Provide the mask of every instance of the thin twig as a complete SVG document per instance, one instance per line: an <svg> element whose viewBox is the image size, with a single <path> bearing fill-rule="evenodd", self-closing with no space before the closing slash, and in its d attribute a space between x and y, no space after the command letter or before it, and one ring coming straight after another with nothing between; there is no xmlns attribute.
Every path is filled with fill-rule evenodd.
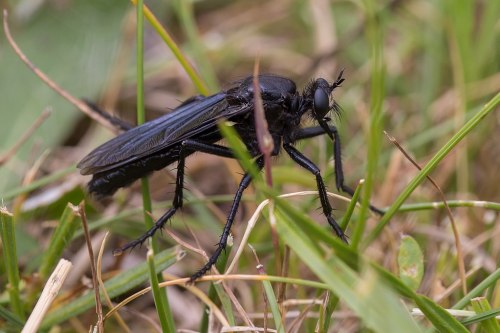
<svg viewBox="0 0 500 333"><path fill-rule="evenodd" d="M182 287L190 291L193 295L197 297L207 305L219 320L223 326L229 326L229 323L219 307L209 299L207 295L201 290L198 287L184 283L184 284L178 286ZM160 283L160 288L164 285L169 285L167 284L173 280L179 279L177 277L164 272L163 275L166 278L171 281L167 281ZM149 290L152 287L148 287Z"/></svg>
<svg viewBox="0 0 500 333"><path fill-rule="evenodd" d="M31 136L36 130L48 117L52 112L51 108L46 108L42 112L31 126L26 131L12 147L0 156L0 166L7 162L11 158L14 156L17 151Z"/></svg>
<svg viewBox="0 0 500 333"><path fill-rule="evenodd" d="M260 275L236 274L232 275L206 275L199 278L194 283L199 283L209 281L215 281L224 280L228 281L233 280L262 281L269 281L274 282L278 280L282 280L288 283L303 285L306 285L310 287L322 289L328 289L327 285L321 282L279 277L280 276ZM149 286L128 297L119 303L105 315L105 319L109 318L114 313L132 301L151 291L151 287ZM190 277L182 278L178 278L171 275L166 275L167 277L175 279L163 282L159 284L160 288L176 285L178 286L185 287L186 283L190 281Z"/></svg>
<svg viewBox="0 0 500 333"><path fill-rule="evenodd" d="M266 273L264 269L264 267L261 263L257 254L254 248L254 247L249 244L249 246L252 252L257 263L256 269L260 275L266 275ZM268 310L269 302L264 288L262 288L262 292L264 303L264 308L263 312L267 314ZM268 325L267 316L263 318L263 328L266 333L268 329Z"/></svg>
<svg viewBox="0 0 500 333"><path fill-rule="evenodd" d="M452 228L455 240L455 244L457 252L457 259L459 271L460 279L462 283L462 288L464 295L467 294L466 279L465 269L464 262L463 253L459 233L451 210L448 204L445 196L443 192L439 186L430 175L425 176L433 185L438 191L441 197L446 209ZM388 138L403 154L417 169L421 171L422 169L420 166L405 150L397 141L396 139L385 131L383 132Z"/></svg>
<svg viewBox="0 0 500 333"><path fill-rule="evenodd" d="M102 304L101 302L99 290L99 284L97 275L97 271L95 265L95 259L92 247L91 240L86 217L85 211L84 200L79 205L79 213L81 218L86 242L89 254L90 264L91 269L93 286L95 294L96 308L97 317L98 319L96 325L99 333L104 333L103 320Z"/></svg>
<svg viewBox="0 0 500 333"><path fill-rule="evenodd" d="M226 292L231 301L242 318L248 326L253 326L253 324L235 295L232 290L225 281L221 281L222 286ZM184 241L174 233L168 229L163 230L180 245L185 248L194 252L202 256L205 261L209 259L205 251L201 249L200 245L191 229L189 227L191 234L195 237L196 241L198 247L195 247ZM219 274L217 268L213 265L212 269L215 274ZM179 257L178 260L179 260L183 257ZM153 218L154 220L154 215L151 215Z"/></svg>

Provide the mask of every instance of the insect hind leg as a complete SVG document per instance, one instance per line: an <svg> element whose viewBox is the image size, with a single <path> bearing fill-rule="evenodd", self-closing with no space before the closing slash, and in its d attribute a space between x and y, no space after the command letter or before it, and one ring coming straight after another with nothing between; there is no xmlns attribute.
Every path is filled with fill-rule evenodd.
<svg viewBox="0 0 500 333"><path fill-rule="evenodd" d="M83 99L83 101L93 112L98 114L105 118L107 120L117 129L123 131L127 131L134 127L135 126L131 124L126 121L107 112L102 109L93 102L89 100L85 99Z"/></svg>
<svg viewBox="0 0 500 333"><path fill-rule="evenodd" d="M162 229L167 221L175 214L178 209L182 208L183 204L183 191L185 168L185 160L187 156L194 151L204 152L214 155L225 157L233 157L233 154L229 148L214 144L208 144L194 140L186 140L181 143L181 148L179 152L179 158L176 179L175 191L174 198L172 202L172 207L156 221L153 227L152 227L145 233L135 240L113 251L113 255L120 255L125 251L139 246L155 234L158 230Z"/></svg>
<svg viewBox="0 0 500 333"><path fill-rule="evenodd" d="M126 250L132 249L143 244L146 240L154 235L156 231L162 229L167 221L173 216L179 207L172 207L159 219L155 223L149 230L138 238L117 249L113 250L113 255L117 256L122 254Z"/></svg>

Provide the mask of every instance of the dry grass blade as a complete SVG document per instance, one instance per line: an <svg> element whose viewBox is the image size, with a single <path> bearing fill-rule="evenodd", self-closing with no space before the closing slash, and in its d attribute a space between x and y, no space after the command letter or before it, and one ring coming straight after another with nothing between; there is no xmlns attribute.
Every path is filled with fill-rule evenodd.
<svg viewBox="0 0 500 333"><path fill-rule="evenodd" d="M431 176L427 175L427 178L433 185L438 191L441 197L446 209L452 228L455 240L455 244L457 253L457 259L459 271L460 279L462 283L462 290L464 294L467 294L466 279L464 260L460 237L453 215L449 206L446 199L445 195L439 186L434 180ZM420 166L405 150L397 141L396 139L385 131L383 132L388 138L403 154L418 170L423 170Z"/></svg>
<svg viewBox="0 0 500 333"><path fill-rule="evenodd" d="M45 315L53 301L57 295L72 267L72 263L64 259L61 259L48 280L36 305L26 323L22 331L24 333L38 332L38 329Z"/></svg>
<svg viewBox="0 0 500 333"><path fill-rule="evenodd" d="M102 289L103 295L107 304L109 308L112 308L113 306L111 299L108 294L106 289L104 286L104 281L102 277L102 258L104 251L107 239L109 235L109 232L106 232L101 244L98 255L97 260L97 269L96 271L97 275L97 279L99 283L99 288ZM119 313L115 313L114 318L120 326L124 333L125 332L130 333L131 331Z"/></svg>
<svg viewBox="0 0 500 333"><path fill-rule="evenodd" d="M24 177L22 183L24 187L30 184L34 181L38 171L45 160L49 154L49 150L45 150L41 155L35 162L31 168L28 171ZM19 214L23 204L28 196L28 192L17 196L13 203L13 210L15 217Z"/></svg>
<svg viewBox="0 0 500 333"><path fill-rule="evenodd" d="M188 243L184 241L169 229L165 229L164 231L181 246L198 254L204 258L204 260L208 260L208 257L206 253L201 247L196 237L190 228L188 228L196 241L197 247L193 246ZM248 326L253 326L253 324L245 311L243 307L238 300L233 291L224 281L221 281L222 286L238 312L242 318ZM217 269L214 265L211 269L212 269L215 274L219 274Z"/></svg>
<svg viewBox="0 0 500 333"><path fill-rule="evenodd" d="M271 154L274 148L274 141L270 134L265 116L259 81L259 60L257 59L254 66L253 80L254 92L254 110L256 134L260 151L264 158L266 181L269 187L272 187L271 168Z"/></svg>
<svg viewBox="0 0 500 333"><path fill-rule="evenodd" d="M83 200L79 205L79 214L81 218L84 231L84 235L89 253L92 278L93 286L95 294L96 307L96 311L98 319L96 324L98 332L102 333L104 332L103 319L102 305L100 297L99 289L99 285L95 263L95 260L91 242L90 234L88 229L88 225L85 212L85 204Z"/></svg>
<svg viewBox="0 0 500 333"><path fill-rule="evenodd" d="M12 147L0 156L0 166L1 166L14 156L17 151L31 136L36 130L50 115L52 111L50 108L46 108L35 121L30 128L29 127L26 131Z"/></svg>
<svg viewBox="0 0 500 333"><path fill-rule="evenodd" d="M305 285L316 288L324 289L328 286L320 282L287 278L277 277L279 276L261 275L236 274L232 275L206 275L199 278L193 283L200 283L209 281L230 280L262 281L269 281L273 282L279 280L284 280L288 283L292 283L297 285ZM145 294L151 291L151 287L147 287L128 297L114 307L104 316L104 320L108 319L111 316L117 311L132 301ZM190 278L178 278L168 274L167 277L176 278L172 280L163 282L158 285L162 288L177 285L183 287L189 282Z"/></svg>
<svg viewBox="0 0 500 333"><path fill-rule="evenodd" d="M260 152L261 152L264 159L265 176L267 185L272 188L273 184L272 180L271 163L271 155L274 149L274 141L269 131L267 120L266 120L259 82L259 59L258 57L254 65L253 79L254 93L254 106L255 128ZM273 243L276 268L276 272L280 272L285 269L279 265L282 261L280 253L279 237L276 231L276 224L274 212L274 204L272 200L269 203L269 213L272 239ZM282 290L283 286L279 285L277 290Z"/></svg>
<svg viewBox="0 0 500 333"><path fill-rule="evenodd" d="M235 267L240 257L243 252L245 246L248 242L249 237L251 232L256 224L262 210L271 202L267 199L262 201L259 205L255 210L253 214L250 218L247 223L247 227L243 236L240 242L240 244L234 257L224 274L227 275L231 273ZM303 191L297 192L283 194L277 197L281 198L285 198L298 196L313 195L318 195L318 191ZM349 203L350 199L334 193L327 192L327 196L342 200ZM355 204L359 207L359 203Z"/></svg>

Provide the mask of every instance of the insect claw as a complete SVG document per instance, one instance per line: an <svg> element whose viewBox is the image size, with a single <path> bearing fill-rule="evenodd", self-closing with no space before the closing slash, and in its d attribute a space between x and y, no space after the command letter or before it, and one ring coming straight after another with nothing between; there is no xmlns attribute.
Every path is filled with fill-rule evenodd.
<svg viewBox="0 0 500 333"><path fill-rule="evenodd" d="M346 243L348 243L347 238L344 232L332 216L327 215L327 220L331 227L332 227L339 238Z"/></svg>

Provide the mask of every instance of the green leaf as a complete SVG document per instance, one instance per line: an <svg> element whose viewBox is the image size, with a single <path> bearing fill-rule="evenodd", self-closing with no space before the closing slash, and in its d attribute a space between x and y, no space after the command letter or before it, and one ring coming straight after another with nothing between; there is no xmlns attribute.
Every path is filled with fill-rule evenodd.
<svg viewBox="0 0 500 333"><path fill-rule="evenodd" d="M417 242L411 237L406 235L402 237L398 255L399 275L403 282L415 292L418 288L422 280L424 269L422 252Z"/></svg>

